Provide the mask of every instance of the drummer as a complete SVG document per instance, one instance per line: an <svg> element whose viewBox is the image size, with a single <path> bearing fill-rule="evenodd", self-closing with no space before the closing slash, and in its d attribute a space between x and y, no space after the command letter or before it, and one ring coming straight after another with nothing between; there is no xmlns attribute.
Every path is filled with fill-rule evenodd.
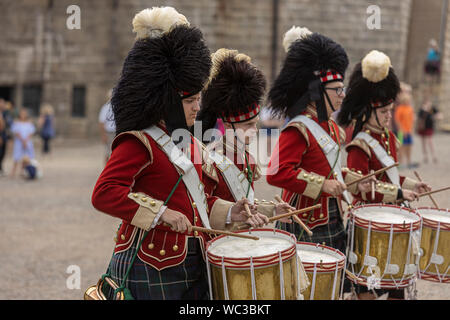
<svg viewBox="0 0 450 320"><path fill-rule="evenodd" d="M362 176L355 173L347 174L341 170L340 155L340 145L345 139L345 132L338 127L331 115L340 105L345 95L343 82L348 63L348 57L343 47L326 36L312 32L305 28L294 27L285 34L284 43L287 54L284 64L269 93L271 108L277 116L287 117L289 121L281 133L271 157L267 172L267 180L269 184L282 188L282 200L299 209L321 203L321 208L298 216L314 233L310 237L298 224L279 223L277 227L295 234L300 241L324 244L344 252L346 247L346 233L342 218L343 210L341 204L342 197L347 203L351 201L346 191L346 183L349 178L356 178ZM365 181L358 183L357 187L367 191L371 185ZM327 147L334 147L330 151ZM324 153L328 151L328 158Z"/></svg>
<svg viewBox="0 0 450 320"><path fill-rule="evenodd" d="M186 18L171 7L155 8L142 10L133 20L133 29L137 34L137 38L124 63L122 75L114 90L111 101L118 134L113 142L111 157L96 183L92 196L93 206L100 211L122 220L114 250L106 276L110 277L119 287L116 293L122 292L125 297L139 299L204 299L208 297L208 289L204 256L205 244L209 237L205 232L191 231L193 226L225 230L227 221L244 221L255 226L261 226L260 220L268 219L250 206L253 217L247 217L244 206L245 199L235 203L206 195L200 185L202 174L201 165L193 161L201 148L188 133L186 141L172 140L173 131L180 130L186 133L193 124L199 108L200 93L209 75L211 64L210 54L200 30L190 25ZM113 298L113 292L109 289L108 298ZM181 156L173 160L172 155L177 153ZM185 154L174 152L182 148Z"/></svg>
<svg viewBox="0 0 450 320"><path fill-rule="evenodd" d="M206 159L203 166L205 190L208 194L213 195L225 200L234 202L246 198L255 203L257 210L268 217L278 214L286 213L288 209L295 209L287 204L276 204L272 201L259 201L254 198L254 182L261 177L261 170L254 157L249 153L248 146L256 136L259 114L261 109L260 104L263 97L266 85L266 80L264 74L251 61L250 57L235 50L221 48L212 55L212 70L209 81L202 94L202 104L198 119L202 124L204 142L207 143L212 140L211 129L215 127L218 118L222 119L226 130L224 135L208 145L207 150L204 151ZM284 219L286 223L291 219Z"/></svg>
<svg viewBox="0 0 450 320"><path fill-rule="evenodd" d="M353 140L345 147L348 153L347 160L347 166L350 171L365 175L396 163L399 141L388 127L392 117L393 104L399 92L399 82L388 56L381 52L373 50L363 58L361 62L356 65L349 82L349 86L338 117L338 123L345 127L354 122ZM389 203L394 204L398 201L406 200L413 201L418 198L418 194L431 190L430 185L400 175L396 166L376 176L377 181L373 192L362 192L356 188L349 188L354 197L354 204L375 203ZM403 290L389 290L390 297L404 298ZM370 298L369 294L361 292L368 291L361 287L359 298ZM377 294L385 292L377 289Z"/></svg>

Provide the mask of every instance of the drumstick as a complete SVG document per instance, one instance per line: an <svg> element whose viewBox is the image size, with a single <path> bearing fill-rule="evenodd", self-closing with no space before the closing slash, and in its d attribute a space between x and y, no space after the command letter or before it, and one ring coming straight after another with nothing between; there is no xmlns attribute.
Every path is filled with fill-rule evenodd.
<svg viewBox="0 0 450 320"><path fill-rule="evenodd" d="M244 203L244 207L248 217L251 217L252 215L252 214L249 207L247 203ZM241 198L244 199L245 199L245 197Z"/></svg>
<svg viewBox="0 0 450 320"><path fill-rule="evenodd" d="M439 189L423 193L419 194L418 193L418 197L421 197L431 195L431 194L440 192L450 189L450 186L449 186L447 187L446 187Z"/></svg>
<svg viewBox="0 0 450 320"><path fill-rule="evenodd" d="M272 217L268 219L270 223L271 222L272 222L283 218L292 216L298 214L302 213L322 207L321 206L321 204L317 204L317 205L294 211L291 211L288 213ZM239 230L250 228L248 224L244 224L236 228Z"/></svg>
<svg viewBox="0 0 450 320"><path fill-rule="evenodd" d="M390 166L382 168L374 172L362 177L355 180L347 184L347 187L360 182L364 180L373 176L375 176L388 170L399 165L398 161L397 163L394 164Z"/></svg>
<svg viewBox="0 0 450 320"><path fill-rule="evenodd" d="M310 236L312 236L313 232L309 229L297 215L294 215L293 218L308 234ZM280 203L286 203L277 195L275 195L274 199ZM288 212L291 212L291 210L288 210Z"/></svg>
<svg viewBox="0 0 450 320"><path fill-rule="evenodd" d="M227 231L220 230L210 229L205 228L196 226L192 226L192 230L201 232L217 234L222 234L230 236L255 240L259 240L259 238L255 236L245 235L237 233L235 233Z"/></svg>
<svg viewBox="0 0 450 320"><path fill-rule="evenodd" d="M430 195L429 196L429 197L435 206L437 210L438 208L439 210L439 207L437 203L434 198ZM423 182L417 171L414 171L415 176L417 177L420 182Z"/></svg>
<svg viewBox="0 0 450 320"><path fill-rule="evenodd" d="M418 198L425 196L431 195L431 194L440 192L450 189L450 186L449 186L447 187L446 187L439 189L423 193L417 195L417 199ZM404 201L404 199L400 199L396 201L398 202L396 203L400 203Z"/></svg>
<svg viewBox="0 0 450 320"><path fill-rule="evenodd" d="M309 207L293 211L287 212L289 213L279 215L269 218L269 222L272 222L283 218L292 216L298 214L303 213L308 211L317 209L321 207L321 204L316 204L316 205Z"/></svg>

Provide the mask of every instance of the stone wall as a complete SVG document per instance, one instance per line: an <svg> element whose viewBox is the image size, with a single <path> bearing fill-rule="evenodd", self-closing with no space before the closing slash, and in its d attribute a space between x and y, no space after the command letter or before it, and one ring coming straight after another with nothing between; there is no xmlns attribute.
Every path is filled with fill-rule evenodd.
<svg viewBox="0 0 450 320"><path fill-rule="evenodd" d="M336 40L344 46L350 58L349 75L354 64L373 48L388 53L400 78L405 76L412 5L412 0L389 1L385 0L372 1L334 0L203 0L190 1L176 0L161 1L127 0L3 0L0 4L0 42L5 45L0 46L0 86L11 85L16 87L16 101L19 105L21 83L40 83L43 87L42 101L48 101L56 107L58 119L58 132L65 136L89 137L97 135L97 114L105 99L106 93L118 79L123 61L134 40L131 23L133 16L143 8L166 5L173 6L190 20L191 24L201 28L211 51L224 47L237 49L251 56L254 63L262 68L270 83L277 74L285 55L282 45L282 36L292 25L307 26L310 30L320 32ZM86 118L74 118L71 114L73 85L86 85ZM67 15L66 10L71 3L81 7L81 30L68 30L66 26ZM367 11L368 5L378 5L381 10L381 29L369 30L366 22L370 15ZM278 10L278 17L273 15Z"/></svg>

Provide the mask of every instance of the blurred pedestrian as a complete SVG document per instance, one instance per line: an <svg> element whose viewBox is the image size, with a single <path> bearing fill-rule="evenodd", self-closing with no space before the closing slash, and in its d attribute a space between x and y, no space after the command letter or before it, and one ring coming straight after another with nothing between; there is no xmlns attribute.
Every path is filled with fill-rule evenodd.
<svg viewBox="0 0 450 320"><path fill-rule="evenodd" d="M24 156L28 156L30 159L34 159L34 148L33 144L32 137L36 130L34 125L31 121L28 114L27 110L22 108L19 112L19 118L13 122L12 126L11 131L14 137L13 158L14 162L13 169L11 173L11 177L15 177L17 168L21 163Z"/></svg>
<svg viewBox="0 0 450 320"><path fill-rule="evenodd" d="M421 136L423 154L424 158L423 159L424 163L428 163L429 152L431 152L432 161L435 163L439 162L436 156L433 140L433 136L435 127L435 120L440 120L444 117L434 105L433 107L431 100L427 98L422 105L418 113L418 117L416 129L419 136Z"/></svg>
<svg viewBox="0 0 450 320"><path fill-rule="evenodd" d="M107 101L102 107L99 114L99 128L102 141L105 146L105 165L108 160L111 154L111 145L116 133L116 127L113 114L112 107L110 101L112 93L112 90L109 90L107 96Z"/></svg>
<svg viewBox="0 0 450 320"><path fill-rule="evenodd" d="M50 104L46 103L42 105L40 117L38 121L38 127L43 144L42 154L46 154L50 153L50 139L54 138L55 132L55 128L54 109Z"/></svg>
<svg viewBox="0 0 450 320"><path fill-rule="evenodd" d="M441 60L439 47L437 42L434 38L429 41L429 46L428 48L427 55L424 67L425 74L427 79L428 80L432 82L439 79L440 71L440 60Z"/></svg>
<svg viewBox="0 0 450 320"><path fill-rule="evenodd" d="M399 149L399 160L400 164L405 163L409 169L416 167L418 165L411 162L411 156L413 141L414 110L412 106L412 91L411 86L405 83L401 82L400 85L401 90L397 97L398 105L395 110L394 116L398 132L397 134L400 141L401 145Z"/></svg>

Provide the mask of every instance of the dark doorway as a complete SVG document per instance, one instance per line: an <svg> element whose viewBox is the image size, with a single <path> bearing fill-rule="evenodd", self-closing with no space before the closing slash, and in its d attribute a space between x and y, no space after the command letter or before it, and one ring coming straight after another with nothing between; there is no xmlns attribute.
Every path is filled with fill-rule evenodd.
<svg viewBox="0 0 450 320"><path fill-rule="evenodd" d="M5 101L9 101L14 102L14 87L12 86L0 86L0 98L4 99Z"/></svg>

